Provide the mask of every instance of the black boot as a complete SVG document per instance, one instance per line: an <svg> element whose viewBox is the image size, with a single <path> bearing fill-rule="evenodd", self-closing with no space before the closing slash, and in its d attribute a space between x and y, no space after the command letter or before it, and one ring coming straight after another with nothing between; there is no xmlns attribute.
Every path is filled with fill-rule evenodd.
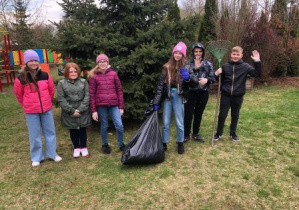
<svg viewBox="0 0 299 210"><path fill-rule="evenodd" d="M102 149L101 149L104 154L110 154L111 152L111 150L108 144L104 144L106 145L102 145Z"/></svg>
<svg viewBox="0 0 299 210"><path fill-rule="evenodd" d="M167 143L163 143L164 152L165 151L167 151Z"/></svg>
<svg viewBox="0 0 299 210"><path fill-rule="evenodd" d="M176 143L178 144L178 154L184 154L184 144L185 143L181 142Z"/></svg>

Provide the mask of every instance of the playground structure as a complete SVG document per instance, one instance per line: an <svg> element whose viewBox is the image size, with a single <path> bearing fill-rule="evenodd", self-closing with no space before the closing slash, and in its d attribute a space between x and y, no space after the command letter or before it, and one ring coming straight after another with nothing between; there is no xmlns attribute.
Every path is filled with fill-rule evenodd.
<svg viewBox="0 0 299 210"><path fill-rule="evenodd" d="M5 75L7 87L8 86L14 82L15 76L15 72L17 72L20 70L15 70L17 66L21 67L17 69L21 69L25 64L24 63L24 52L27 50L22 50L12 51L11 46L11 42L9 34L5 34L3 37L3 46L1 49L3 63L0 67L0 92L4 91L3 90L2 81L1 82L3 75L4 77ZM50 64L62 64L63 62L62 56L61 53L58 53L49 49L32 49L38 54L40 61L40 68L44 71L48 73L50 73Z"/></svg>

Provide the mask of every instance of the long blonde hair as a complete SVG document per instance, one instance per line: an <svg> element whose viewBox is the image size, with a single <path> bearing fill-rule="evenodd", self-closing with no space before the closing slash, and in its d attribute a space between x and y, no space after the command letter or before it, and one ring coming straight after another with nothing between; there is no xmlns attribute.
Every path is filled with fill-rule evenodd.
<svg viewBox="0 0 299 210"><path fill-rule="evenodd" d="M88 79L93 78L95 73L99 71L98 68L98 66L96 66L88 72L88 76L87 77Z"/></svg>

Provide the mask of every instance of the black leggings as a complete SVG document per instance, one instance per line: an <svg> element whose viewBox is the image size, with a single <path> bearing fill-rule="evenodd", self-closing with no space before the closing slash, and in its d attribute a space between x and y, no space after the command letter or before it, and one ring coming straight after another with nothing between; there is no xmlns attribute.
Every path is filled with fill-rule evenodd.
<svg viewBox="0 0 299 210"><path fill-rule="evenodd" d="M75 129L70 129L70 135L73 145L75 149L80 148L86 148L87 146L87 137L86 128L84 127L85 128Z"/></svg>
<svg viewBox="0 0 299 210"><path fill-rule="evenodd" d="M221 95L220 108L220 110L218 120L218 124L217 133L222 134L226 118L227 118L228 112L231 107L231 118L230 131L230 135L234 133L236 133L239 116L239 114L243 101L243 96L231 96Z"/></svg>
<svg viewBox="0 0 299 210"><path fill-rule="evenodd" d="M193 123L193 135L195 135L199 133L202 117L205 108L208 101L209 96L209 92L207 91L199 91L197 92L191 92L189 93L189 97L187 103L185 104L184 129L184 133L185 137L189 136L190 134L191 127L192 121L193 116L194 116Z"/></svg>

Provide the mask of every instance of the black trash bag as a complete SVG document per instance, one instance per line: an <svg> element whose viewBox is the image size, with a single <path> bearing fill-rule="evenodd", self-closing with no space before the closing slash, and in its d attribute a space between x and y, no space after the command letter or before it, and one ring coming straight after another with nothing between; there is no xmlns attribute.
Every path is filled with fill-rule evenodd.
<svg viewBox="0 0 299 210"><path fill-rule="evenodd" d="M158 116L157 111L154 111L151 116L148 117L134 135L128 144L125 148L122 156L121 161L124 165L137 164L145 164L158 163L163 162L165 158L165 154L163 146L160 132L159 127Z"/></svg>

